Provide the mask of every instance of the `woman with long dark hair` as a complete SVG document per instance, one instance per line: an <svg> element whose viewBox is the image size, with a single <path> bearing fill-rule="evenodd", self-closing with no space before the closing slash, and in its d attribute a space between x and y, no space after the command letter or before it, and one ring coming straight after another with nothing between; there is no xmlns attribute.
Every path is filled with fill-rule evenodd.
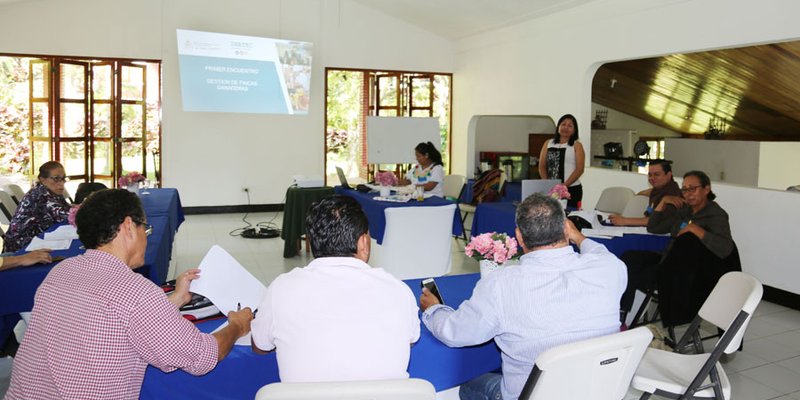
<svg viewBox="0 0 800 400"><path fill-rule="evenodd" d="M584 171L585 154L582 144L578 141L579 133L577 121L573 115L566 114L559 118L553 139L546 141L541 150L539 160L539 172L542 179L552 179L561 180L568 188L570 195L567 205L573 208L579 208L583 193L580 178Z"/></svg>
<svg viewBox="0 0 800 400"><path fill-rule="evenodd" d="M424 142L418 144L415 148L416 159L418 164L407 173L405 179L400 182L403 185L411 184L423 187L426 194L444 197L443 192L443 185L444 173L441 153L438 150L431 142Z"/></svg>

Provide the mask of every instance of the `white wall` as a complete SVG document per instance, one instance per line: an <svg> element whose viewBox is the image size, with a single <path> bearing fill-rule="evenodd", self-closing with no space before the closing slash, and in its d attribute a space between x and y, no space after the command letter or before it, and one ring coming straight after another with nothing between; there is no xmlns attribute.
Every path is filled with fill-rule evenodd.
<svg viewBox="0 0 800 400"><path fill-rule="evenodd" d="M707 173L712 181L758 187L759 171L760 142L721 140L667 138L665 142L665 158L673 161L673 175L680 176L691 170L701 170Z"/></svg>
<svg viewBox="0 0 800 400"><path fill-rule="evenodd" d="M164 185L179 188L184 206L246 204L242 187L249 187L253 204L280 203L293 175L320 176L324 174L324 67L340 67L447 72L453 70L453 49L449 41L351 1L297 0L231 0L224 3L206 0L149 0L130 2L91 0L39 0L0 5L0 52L13 53L163 59L162 164ZM179 28L314 42L310 113L304 116L290 116L183 112L181 106L175 31Z"/></svg>
<svg viewBox="0 0 800 400"><path fill-rule="evenodd" d="M760 148L758 178L758 186L762 188L769 188L773 189L784 190L788 187L800 184L800 143L796 142L760 142Z"/></svg>

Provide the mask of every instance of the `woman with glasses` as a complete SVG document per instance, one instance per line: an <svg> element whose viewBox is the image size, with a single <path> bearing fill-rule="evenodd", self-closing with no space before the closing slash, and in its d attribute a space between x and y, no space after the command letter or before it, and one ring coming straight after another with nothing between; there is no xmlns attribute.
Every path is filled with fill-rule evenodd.
<svg viewBox="0 0 800 400"><path fill-rule="evenodd" d="M53 225L67 220L70 206L64 197L64 184L67 179L64 168L59 162L49 161L40 166L38 180L34 187L23 197L11 221L3 243L3 252L15 252L27 246L32 239Z"/></svg>
<svg viewBox="0 0 800 400"><path fill-rule="evenodd" d="M629 278L628 287L622 298L621 307L624 312L630 310L635 290L657 288L661 315L665 326L675 326L691 321L721 276L728 272L741 269L738 253L731 235L728 215L714 200L717 196L712 192L710 178L703 171L689 171L684 176L680 196L665 196L652 213L648 222L648 231L654 233L669 233L674 238L663 255L655 252L633 251L626 252L621 258L628 267Z"/></svg>

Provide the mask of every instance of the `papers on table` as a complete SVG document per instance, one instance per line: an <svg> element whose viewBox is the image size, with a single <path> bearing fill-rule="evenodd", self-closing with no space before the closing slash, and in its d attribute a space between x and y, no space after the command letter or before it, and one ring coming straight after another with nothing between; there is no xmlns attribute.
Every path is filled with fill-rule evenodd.
<svg viewBox="0 0 800 400"><path fill-rule="evenodd" d="M374 200L378 201L397 202L407 202L410 200L410 196L406 195L393 195L389 196L378 196L374 197Z"/></svg>
<svg viewBox="0 0 800 400"><path fill-rule="evenodd" d="M588 221L592 225L592 229L584 229L580 232L588 237L608 238L617 237L621 237L625 234L650 234L645 227L641 226L637 227L613 226L607 225L603 225L598 217L602 218L605 222L610 214L593 210L581 210L579 211L574 211L569 214L571 216L578 216Z"/></svg>
<svg viewBox="0 0 800 400"><path fill-rule="evenodd" d="M70 239L47 240L36 237L34 237L29 245L24 249L27 251L32 251L41 249L60 250L65 250L70 248L72 240Z"/></svg>
<svg viewBox="0 0 800 400"><path fill-rule="evenodd" d="M43 235L45 240L64 240L68 239L71 240L79 238L76 226L71 225L67 224L68 225L62 225L57 228L51 232L47 232Z"/></svg>
<svg viewBox="0 0 800 400"><path fill-rule="evenodd" d="M240 305L242 309L249 306L253 311L257 309L266 291L266 287L221 247L214 245L203 259L198 267L201 271L199 278L191 282L190 291L205 296L225 315L232 311L236 311ZM246 345L250 344L249 334L246 340Z"/></svg>
<svg viewBox="0 0 800 400"><path fill-rule="evenodd" d="M249 332L245 335L240 337L236 340L235 345L246 346L251 346L251 332ZM228 322L226 321L216 329L210 333L212 334L217 332L228 326Z"/></svg>

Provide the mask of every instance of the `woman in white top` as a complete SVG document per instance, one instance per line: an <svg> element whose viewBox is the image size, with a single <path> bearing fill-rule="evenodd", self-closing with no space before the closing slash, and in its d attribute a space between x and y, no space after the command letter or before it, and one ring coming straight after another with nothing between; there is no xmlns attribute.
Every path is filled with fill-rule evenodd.
<svg viewBox="0 0 800 400"><path fill-rule="evenodd" d="M585 152L582 145L578 140L578 125L574 116L570 114L565 114L558 120L557 129L552 140L548 140L543 146L540 153L539 172L542 179L557 179L562 181L568 188L571 197L566 205L572 208L579 208L582 197L582 186L579 180L584 171Z"/></svg>
<svg viewBox="0 0 800 400"><path fill-rule="evenodd" d="M412 184L416 186L422 186L427 194L443 197L443 183L444 173L441 153L437 149L430 141L426 143L419 143L415 148L416 159L418 164L406 174L406 179L401 180L400 184L405 185Z"/></svg>

